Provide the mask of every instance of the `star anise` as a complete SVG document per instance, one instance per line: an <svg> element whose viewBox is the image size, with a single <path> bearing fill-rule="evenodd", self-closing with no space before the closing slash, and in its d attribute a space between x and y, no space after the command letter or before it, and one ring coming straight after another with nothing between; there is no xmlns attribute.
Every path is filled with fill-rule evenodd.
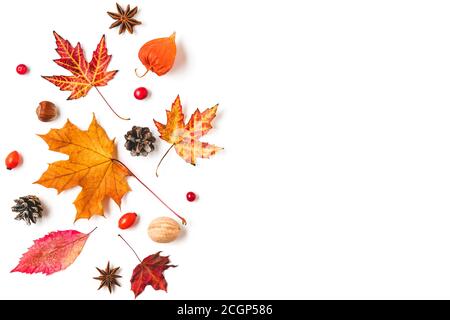
<svg viewBox="0 0 450 320"><path fill-rule="evenodd" d="M133 35L134 27L141 24L141 22L133 18L136 14L138 10L138 7L131 9L129 4L125 11L117 2L116 4L118 13L107 12L110 17L116 20L110 27L110 29L120 26L119 30L119 34L121 34L126 30Z"/></svg>
<svg viewBox="0 0 450 320"><path fill-rule="evenodd" d="M103 270L97 267L96 269L102 274L98 277L94 277L94 279L101 281L101 283L98 289L98 290L102 288L103 287L108 287L110 293L111 293L115 285L120 286L120 285L117 280L117 279L122 277L116 273L121 268L119 267L111 269L110 267L110 263L109 260L107 266L105 270Z"/></svg>

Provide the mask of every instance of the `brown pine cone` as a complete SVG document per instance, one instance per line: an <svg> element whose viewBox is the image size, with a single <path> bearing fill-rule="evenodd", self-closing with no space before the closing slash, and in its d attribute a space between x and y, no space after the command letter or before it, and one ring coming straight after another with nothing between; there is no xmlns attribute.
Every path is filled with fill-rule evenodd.
<svg viewBox="0 0 450 320"><path fill-rule="evenodd" d="M23 220L29 225L32 223L36 223L38 218L41 218L43 210L41 203L38 197L31 195L23 196L18 199L14 200L16 204L12 208L12 212L18 213L15 219L18 220Z"/></svg>
<svg viewBox="0 0 450 320"><path fill-rule="evenodd" d="M143 127L133 126L132 130L128 131L126 135L124 136L126 140L125 144L125 148L130 152L132 156L146 156L155 149L153 144L156 140L148 127Z"/></svg>

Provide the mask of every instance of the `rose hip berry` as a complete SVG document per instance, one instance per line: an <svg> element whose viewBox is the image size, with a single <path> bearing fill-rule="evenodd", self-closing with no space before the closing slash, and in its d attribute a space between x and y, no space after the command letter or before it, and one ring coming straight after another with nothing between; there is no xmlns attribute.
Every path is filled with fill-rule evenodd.
<svg viewBox="0 0 450 320"><path fill-rule="evenodd" d="M19 165L20 161L20 154L16 151L12 151L6 158L5 160L6 168L9 170L16 168Z"/></svg>
<svg viewBox="0 0 450 320"><path fill-rule="evenodd" d="M133 212L131 212L123 215L119 220L118 225L120 229L127 229L131 227L135 222L137 217L137 214Z"/></svg>
<svg viewBox="0 0 450 320"><path fill-rule="evenodd" d="M28 72L28 68L27 66L23 64L19 64L16 68L17 73L21 75L23 75L27 73Z"/></svg>
<svg viewBox="0 0 450 320"><path fill-rule="evenodd" d="M148 95L148 90L144 87L139 87L134 91L134 95L136 99L141 100L145 99Z"/></svg>

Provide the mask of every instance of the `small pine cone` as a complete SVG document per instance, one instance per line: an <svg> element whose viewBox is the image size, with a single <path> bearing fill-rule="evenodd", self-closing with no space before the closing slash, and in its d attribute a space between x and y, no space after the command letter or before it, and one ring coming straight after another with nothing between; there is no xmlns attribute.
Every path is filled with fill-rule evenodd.
<svg viewBox="0 0 450 320"><path fill-rule="evenodd" d="M153 144L156 140L148 127L143 127L133 126L132 130L128 131L126 135L124 136L126 140L125 147L128 151L130 151L132 156L146 156L155 149Z"/></svg>
<svg viewBox="0 0 450 320"><path fill-rule="evenodd" d="M31 223L36 223L38 218L41 218L43 209L40 201L38 197L31 195L27 195L13 201L16 203L12 208L12 211L18 213L15 219L18 220L24 220L29 226Z"/></svg>

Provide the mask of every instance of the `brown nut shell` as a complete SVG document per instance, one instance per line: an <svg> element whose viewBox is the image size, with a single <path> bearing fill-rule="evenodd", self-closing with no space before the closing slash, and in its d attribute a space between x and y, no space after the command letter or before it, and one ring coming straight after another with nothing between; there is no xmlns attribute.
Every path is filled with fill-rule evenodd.
<svg viewBox="0 0 450 320"><path fill-rule="evenodd" d="M167 217L160 217L153 220L150 224L148 228L148 234L150 238L154 241L158 243L166 243L171 242L177 239L181 231L181 227L174 219Z"/></svg>
<svg viewBox="0 0 450 320"><path fill-rule="evenodd" d="M53 103L49 101L42 101L43 102L40 102L38 108L37 106L36 112L38 119L43 122L48 122L54 120L58 116L58 112L57 108L54 103Z"/></svg>

